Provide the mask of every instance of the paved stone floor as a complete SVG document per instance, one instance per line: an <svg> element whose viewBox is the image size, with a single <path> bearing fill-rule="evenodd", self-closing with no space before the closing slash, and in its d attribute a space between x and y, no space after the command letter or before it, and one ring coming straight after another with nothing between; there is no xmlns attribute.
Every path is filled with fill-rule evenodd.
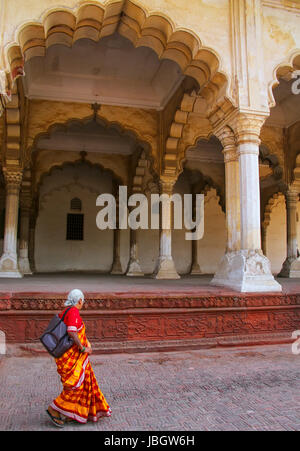
<svg viewBox="0 0 300 451"><path fill-rule="evenodd" d="M156 280L150 276L142 277L134 277L118 276L106 274L78 273L61 273L57 274L36 274L19 279L0 279L0 293L51 293L64 294L75 288L80 288L84 293L123 294L128 297L128 293L135 294L139 294L144 293L176 295L184 293L197 295L204 294L212 294L212 295L225 294L229 295L238 293L224 287L218 287L210 285L213 276L206 275L194 276L186 275L177 280ZM283 293L287 293L291 294L300 292L300 278L293 279L279 278L277 281L282 285Z"/></svg>
<svg viewBox="0 0 300 451"><path fill-rule="evenodd" d="M162 353L107 355L91 355L91 361L100 386L113 411L112 417L102 419L96 424L66 426L64 430L141 431L257 430L300 430L300 356L292 354L290 345ZM51 357L2 357L0 361L0 430L57 430L48 419L45 410L49 402L59 394L61 387L55 364Z"/></svg>

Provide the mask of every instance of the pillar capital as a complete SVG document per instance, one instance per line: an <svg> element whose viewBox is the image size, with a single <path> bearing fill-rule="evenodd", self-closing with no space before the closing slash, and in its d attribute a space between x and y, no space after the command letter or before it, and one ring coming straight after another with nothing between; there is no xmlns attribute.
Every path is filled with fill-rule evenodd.
<svg viewBox="0 0 300 451"><path fill-rule="evenodd" d="M246 112L237 114L233 120L231 126L235 133L237 144L239 147L238 153L254 153L258 154L259 150L258 147L260 144L260 137L261 129L267 117L266 115L259 114L251 112ZM248 147L247 151L240 147L240 145L245 144L251 144L249 143L256 145L254 146Z"/></svg>
<svg viewBox="0 0 300 451"><path fill-rule="evenodd" d="M227 147L231 147L236 145L234 133L232 129L228 126L226 125L214 132L215 135L219 140L224 148Z"/></svg>
<svg viewBox="0 0 300 451"><path fill-rule="evenodd" d="M287 207L292 208L292 207L297 208L297 203L299 199L299 194L297 190L293 189L290 189L286 192L285 197L286 197Z"/></svg>
<svg viewBox="0 0 300 451"><path fill-rule="evenodd" d="M159 184L161 193L166 194L172 195L173 191L173 188L177 180L177 179L165 177L161 178L160 177Z"/></svg>
<svg viewBox="0 0 300 451"><path fill-rule="evenodd" d="M221 143L223 147L224 162L227 163L227 162L236 161L238 157L237 154L237 148L236 141L233 130L228 126L225 126L215 132L215 134Z"/></svg>
<svg viewBox="0 0 300 451"><path fill-rule="evenodd" d="M3 171L5 182L7 193L10 194L18 193L20 189L21 184L23 175L23 171L19 168L11 168L5 167L4 166Z"/></svg>

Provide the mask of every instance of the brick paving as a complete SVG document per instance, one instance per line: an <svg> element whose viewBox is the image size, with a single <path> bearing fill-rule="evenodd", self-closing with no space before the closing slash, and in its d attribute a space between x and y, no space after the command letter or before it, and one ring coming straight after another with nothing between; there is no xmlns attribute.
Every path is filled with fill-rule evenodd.
<svg viewBox="0 0 300 451"><path fill-rule="evenodd" d="M112 417L100 419L96 424L89 423L85 425L67 425L64 430L139 431L143 431L256 430L300 430L300 356L292 354L290 345L243 348L206 350L165 353L125 354L115 355L91 355L91 361L101 389L106 397L113 411ZM61 387L55 364L51 357L3 357L0 361L0 430L56 430L46 415L45 410L49 402L59 394Z"/></svg>

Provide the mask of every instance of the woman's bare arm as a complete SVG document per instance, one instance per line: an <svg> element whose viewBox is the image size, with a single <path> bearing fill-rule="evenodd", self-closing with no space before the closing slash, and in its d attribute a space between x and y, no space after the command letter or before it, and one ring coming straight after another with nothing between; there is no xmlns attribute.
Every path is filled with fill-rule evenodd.
<svg viewBox="0 0 300 451"><path fill-rule="evenodd" d="M73 331L68 331L68 335L72 338L75 344L79 347L80 351L82 351L84 347L81 343L79 337L78 338L78 333ZM93 353L92 352L92 350L90 346L86 346L88 347L85 347L85 352L89 354Z"/></svg>

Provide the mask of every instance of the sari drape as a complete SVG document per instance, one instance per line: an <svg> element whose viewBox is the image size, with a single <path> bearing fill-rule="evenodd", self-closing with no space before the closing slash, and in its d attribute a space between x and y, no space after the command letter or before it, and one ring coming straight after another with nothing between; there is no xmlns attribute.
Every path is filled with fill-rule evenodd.
<svg viewBox="0 0 300 451"><path fill-rule="evenodd" d="M89 421L95 422L101 417L105 416L107 417L111 415L111 410L99 387L91 365L89 361L89 354L79 352L78 346L75 343L62 357L55 359L59 376L60 375L63 386L63 392L51 403L51 407L67 417L82 423ZM84 322L78 331L78 336L83 346L88 346L88 341L86 336Z"/></svg>

